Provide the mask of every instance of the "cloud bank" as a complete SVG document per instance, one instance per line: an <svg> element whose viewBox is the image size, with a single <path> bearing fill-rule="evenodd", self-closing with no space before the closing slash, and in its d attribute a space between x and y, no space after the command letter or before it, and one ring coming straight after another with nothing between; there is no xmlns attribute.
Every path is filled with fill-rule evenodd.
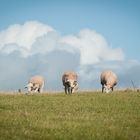
<svg viewBox="0 0 140 140"><path fill-rule="evenodd" d="M43 75L46 79L46 90L57 90L62 89L61 77L64 71L73 70L77 72L79 76L80 89L90 89L99 88L100 86L99 76L101 71L105 69L112 69L120 76L120 80L123 81L120 86L129 86L129 80L133 80L137 81L138 86L140 81L139 81L136 75L138 72L137 70L135 74L131 72L139 68L140 68L139 62L135 60L134 61L130 60L126 61L124 52L121 48L117 48L111 47L104 37L102 35L91 29L82 29L79 33L71 35L67 35L63 36L50 26L36 21L27 21L23 25L17 24L9 26L8 28L0 32L0 63L1 67L0 80L0 90L14 90L20 88L22 89L26 85L28 78L34 75L38 74ZM131 74L131 79L127 78Z"/></svg>

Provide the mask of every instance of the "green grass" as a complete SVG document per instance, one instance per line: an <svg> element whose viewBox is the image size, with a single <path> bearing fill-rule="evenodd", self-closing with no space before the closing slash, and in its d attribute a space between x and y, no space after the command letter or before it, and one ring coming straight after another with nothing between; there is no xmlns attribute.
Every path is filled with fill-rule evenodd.
<svg viewBox="0 0 140 140"><path fill-rule="evenodd" d="M89 92L91 93L84 93L69 95L65 95L64 93L58 94L48 94L26 95L8 95L0 94L0 140L49 140L140 140L140 93L132 92L127 93L123 92L116 92L109 94L95 93Z"/></svg>

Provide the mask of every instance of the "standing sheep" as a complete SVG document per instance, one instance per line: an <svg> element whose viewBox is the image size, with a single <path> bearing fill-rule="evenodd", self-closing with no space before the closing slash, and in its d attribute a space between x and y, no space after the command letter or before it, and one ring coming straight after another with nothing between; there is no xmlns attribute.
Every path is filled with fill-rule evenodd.
<svg viewBox="0 0 140 140"><path fill-rule="evenodd" d="M28 92L39 92L39 93L43 91L44 83L44 78L42 76L36 75L38 76L31 77L28 82L28 84L26 88L28 89Z"/></svg>
<svg viewBox="0 0 140 140"><path fill-rule="evenodd" d="M67 93L71 94L72 93L76 90L78 89L78 82L77 81L78 77L76 73L74 72L65 72L62 77L62 82L65 88L65 92L67 95Z"/></svg>
<svg viewBox="0 0 140 140"><path fill-rule="evenodd" d="M102 72L100 77L102 88L102 92L104 92L104 89L106 93L110 92L112 90L113 92L113 88L117 83L117 77L115 73L109 70L107 71Z"/></svg>

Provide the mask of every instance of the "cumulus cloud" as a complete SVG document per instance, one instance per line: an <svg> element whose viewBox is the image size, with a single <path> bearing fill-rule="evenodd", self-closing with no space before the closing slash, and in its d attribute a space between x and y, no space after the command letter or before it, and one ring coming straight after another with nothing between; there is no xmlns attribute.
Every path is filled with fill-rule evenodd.
<svg viewBox="0 0 140 140"><path fill-rule="evenodd" d="M79 76L79 81L81 89L86 89L98 88L100 87L100 83L99 79L101 71L105 69L111 69L115 71L119 75L121 75L121 81L128 81L127 74L134 75L130 71L140 66L139 62L135 61L126 61L124 53L121 48L116 48L109 46L108 42L102 35L91 29L83 29L77 34L71 35L67 35L63 36L50 26L36 21L28 21L21 25L19 24L12 25L6 29L0 32L0 63L1 67L0 80L0 89L15 89L24 87L27 82L28 78L36 74L40 74L46 77L46 89L56 90L58 89L62 89L61 77L63 72L69 70L73 70L77 72ZM128 73L124 72L124 70L129 72ZM120 86L124 86L122 83ZM135 76L135 81L137 78Z"/></svg>
<svg viewBox="0 0 140 140"><path fill-rule="evenodd" d="M0 32L0 51L3 51L4 49L5 54L7 51L7 53L11 52L10 53L16 50L20 50L22 55L25 56L29 55L32 48L33 43L35 42L38 37L42 36L47 34L48 32L53 31L53 27L52 29L50 26L40 23L36 21L29 21L31 22L27 22L22 25L17 24L13 25L12 25L5 30ZM19 47L14 47L13 44L16 44L14 45ZM8 46L10 47L6 47L6 49L5 50L5 46ZM10 45L11 44L13 45Z"/></svg>
<svg viewBox="0 0 140 140"><path fill-rule="evenodd" d="M62 37L60 41L63 43L67 44L67 45L71 46L77 50L79 50L81 56L80 63L83 65L96 64L102 61L108 61L123 60L124 58L124 54L121 48L115 48L115 49L110 47L104 37L101 35L92 30L88 29L83 29L85 30L81 30L78 35L72 36L72 35L70 36Z"/></svg>

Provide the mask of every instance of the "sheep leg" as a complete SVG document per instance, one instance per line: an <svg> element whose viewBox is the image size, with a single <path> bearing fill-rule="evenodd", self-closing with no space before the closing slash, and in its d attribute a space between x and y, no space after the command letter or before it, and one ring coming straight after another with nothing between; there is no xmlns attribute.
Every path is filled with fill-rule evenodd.
<svg viewBox="0 0 140 140"><path fill-rule="evenodd" d="M113 87L111 87L112 92L113 91Z"/></svg>
<svg viewBox="0 0 140 140"><path fill-rule="evenodd" d="M68 87L68 93L71 94L72 92L72 88L70 87Z"/></svg>
<svg viewBox="0 0 140 140"><path fill-rule="evenodd" d="M102 86L102 94L104 91L104 86Z"/></svg>
<svg viewBox="0 0 140 140"><path fill-rule="evenodd" d="M38 92L41 93L43 92L43 87L45 86L42 86L38 88Z"/></svg>
<svg viewBox="0 0 140 140"><path fill-rule="evenodd" d="M75 89L73 88L71 88L71 93L74 93Z"/></svg>
<svg viewBox="0 0 140 140"><path fill-rule="evenodd" d="M65 94L69 93L68 92L68 88L69 87L65 86Z"/></svg>
<svg viewBox="0 0 140 140"><path fill-rule="evenodd" d="M38 93L42 92L41 91L41 88L38 88Z"/></svg>

